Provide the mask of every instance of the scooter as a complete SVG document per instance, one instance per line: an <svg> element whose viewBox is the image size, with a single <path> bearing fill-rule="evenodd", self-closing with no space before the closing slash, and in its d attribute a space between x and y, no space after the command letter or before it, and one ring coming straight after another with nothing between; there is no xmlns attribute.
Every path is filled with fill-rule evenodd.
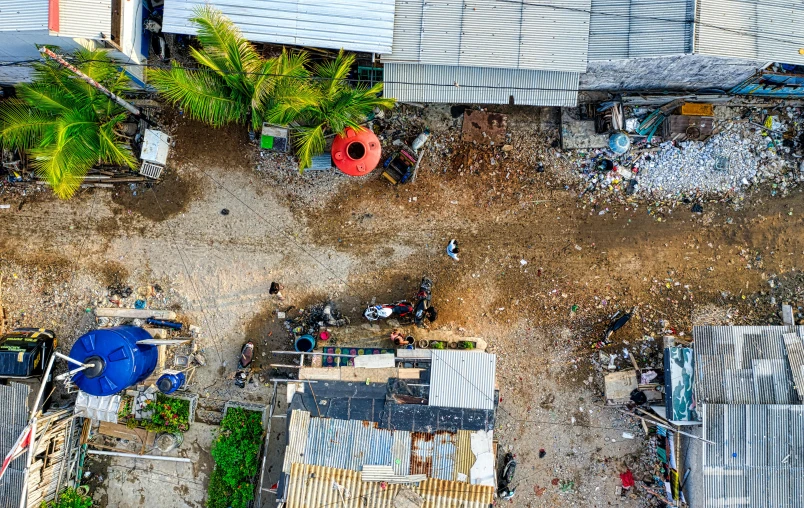
<svg viewBox="0 0 804 508"><path fill-rule="evenodd" d="M498 484L497 495L500 498L504 500L509 500L515 495L516 487L510 486L514 478L516 466L516 462L512 453L508 452L504 457L503 462L503 467L500 473Z"/></svg>
<svg viewBox="0 0 804 508"><path fill-rule="evenodd" d="M250 341L245 344L241 350L238 366L234 381L237 387L244 388L251 370L251 366L254 356L254 343Z"/></svg>
<svg viewBox="0 0 804 508"><path fill-rule="evenodd" d="M376 321L382 319L395 318L399 319L409 317L413 314L414 308L410 302L406 301L401 301L393 304L377 305L369 306L364 312L364 317L370 321Z"/></svg>
<svg viewBox="0 0 804 508"><path fill-rule="evenodd" d="M427 319L431 322L436 321L437 314L434 307L433 309L430 304L432 296L432 287L433 283L428 277L423 277L420 286L418 293L416 295L416 303L413 316L415 325L421 327L425 326L424 320Z"/></svg>

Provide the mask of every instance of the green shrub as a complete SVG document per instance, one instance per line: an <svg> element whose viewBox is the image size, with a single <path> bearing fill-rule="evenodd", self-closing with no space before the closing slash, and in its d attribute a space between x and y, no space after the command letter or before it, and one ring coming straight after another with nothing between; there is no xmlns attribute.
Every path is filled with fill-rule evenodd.
<svg viewBox="0 0 804 508"><path fill-rule="evenodd" d="M56 501L42 502L39 508L90 508L93 506L93 502L91 498L78 493L77 489L70 487L61 492Z"/></svg>
<svg viewBox="0 0 804 508"><path fill-rule="evenodd" d="M263 432L261 414L257 412L247 411L241 408L230 408L221 423L220 433L212 445L211 454L215 462L215 468L210 478L206 508L245 508L254 497L254 487L251 481L258 471L258 461Z"/></svg>
<svg viewBox="0 0 804 508"><path fill-rule="evenodd" d="M433 349L438 349L440 350L445 349L445 344L442 342L435 342L435 341L430 344L430 348Z"/></svg>

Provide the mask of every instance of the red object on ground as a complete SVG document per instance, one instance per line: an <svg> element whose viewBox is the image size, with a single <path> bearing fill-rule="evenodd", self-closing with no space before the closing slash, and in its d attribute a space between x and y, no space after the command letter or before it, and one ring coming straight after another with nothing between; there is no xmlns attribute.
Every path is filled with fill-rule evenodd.
<svg viewBox="0 0 804 508"><path fill-rule="evenodd" d="M621 473L620 476L622 483L623 488L627 489L633 487L635 483L632 472L628 469L625 473Z"/></svg>
<svg viewBox="0 0 804 508"><path fill-rule="evenodd" d="M375 169L381 160L381 148L379 140L373 132L367 129L356 131L351 128L347 128L344 133L336 136L332 146L331 154L337 168L349 176L361 176L366 175Z"/></svg>

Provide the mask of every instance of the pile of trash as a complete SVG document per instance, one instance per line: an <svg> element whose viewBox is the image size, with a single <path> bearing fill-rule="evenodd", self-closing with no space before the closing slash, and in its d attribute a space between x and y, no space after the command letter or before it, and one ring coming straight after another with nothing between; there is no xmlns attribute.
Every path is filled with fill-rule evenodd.
<svg viewBox="0 0 804 508"><path fill-rule="evenodd" d="M574 151L569 157L586 183L581 196L586 195L593 202L602 197L617 201L629 197L674 202L695 198L730 197L741 194L751 187L763 183L771 183L771 194L784 193L791 187L804 180L804 135L801 131L804 113L801 108L788 107L770 112L764 111L763 123L753 122L750 117L758 111L750 109L733 118L716 119L713 133L702 140L645 139L635 136L635 142L626 153L619 155L608 148Z"/></svg>

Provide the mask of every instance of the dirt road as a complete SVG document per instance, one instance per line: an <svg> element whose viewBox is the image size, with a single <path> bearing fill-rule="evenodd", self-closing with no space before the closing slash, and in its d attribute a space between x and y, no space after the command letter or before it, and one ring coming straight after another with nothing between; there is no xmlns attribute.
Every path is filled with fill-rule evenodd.
<svg viewBox="0 0 804 508"><path fill-rule="evenodd" d="M271 280L285 284L287 303L299 306L328 296L356 320L366 302L409 298L424 273L435 279L434 302L440 313L437 325L487 339L499 357L498 381L502 396L497 437L519 455L519 490L513 504L524 506L640 506L644 500L614 497L619 473L630 467L639 477L643 441L622 438L622 432L641 433L618 412L602 407L602 376L590 345L598 339L610 314L636 306L636 316L605 350L618 353L627 346L641 365L657 366L662 331L689 334L692 321L777 322L768 280L776 276L795 281L801 267L804 197L798 190L786 198L769 198L767 192L757 190L736 210L732 203L704 203L704 214L692 214L686 205L659 213L648 202L599 209L579 198L559 160L549 159L552 133L515 116L512 129L519 128L512 155L449 144L450 125L434 130L432 156L412 184L394 188L375 176L352 182L338 176L255 171L259 158L236 129L214 130L180 120L176 126L172 176L155 190L87 191L66 204L44 195L25 198L0 196L12 209L0 211L0 269L4 277L4 302L14 325L53 327L67 345L92 324L85 309L104 299L107 286L118 281L133 287L157 283L164 289L163 304L178 309L203 330L202 341L210 364L198 374L198 386L211 401L232 397L230 376L241 342L256 335L267 341L261 348L286 346L273 312L280 304L268 296ZM458 263L443 253L450 238L458 238L462 251ZM211 463L193 470L201 488ZM199 502L201 491L182 494L185 505ZM257 390L246 397L258 401L267 394ZM543 174L532 168L543 160ZM435 149L450 145L444 156Z"/></svg>

